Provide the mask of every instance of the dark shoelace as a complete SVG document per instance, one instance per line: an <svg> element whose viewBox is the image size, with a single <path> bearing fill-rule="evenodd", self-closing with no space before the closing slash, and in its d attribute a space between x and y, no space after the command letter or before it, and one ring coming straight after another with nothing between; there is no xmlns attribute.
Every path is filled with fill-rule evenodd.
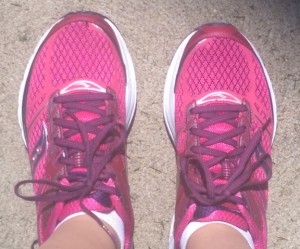
<svg viewBox="0 0 300 249"><path fill-rule="evenodd" d="M235 195L242 190L253 189L257 187L262 186L271 178L271 157L261 148L261 139L263 134L270 122L270 119L260 128L254 134L247 145L238 146L237 141L233 139L243 134L246 130L245 126L239 126L236 121L240 113L248 111L246 105L219 104L221 105L198 106L191 109L190 114L197 115L204 120L199 123L197 128L191 128L190 133L194 136L205 138L205 141L191 147L191 153L183 156L180 160L180 169L187 187L190 192L192 198L199 204L209 206L223 203L224 202L232 202L238 204L244 204L243 199ZM225 162L234 164L234 166L227 178L225 184L216 184L217 179L222 179L224 182L224 177L223 173L216 173L210 169L214 166ZM221 134L218 134L204 129L208 127L222 122L230 125L234 128ZM197 183L189 178L189 165L193 165L198 172L202 179L202 184ZM262 180L252 180L250 179L254 171L260 167L263 169L266 177ZM207 147L219 143L223 143L232 146L233 150L227 152ZM201 159L201 155L208 155L212 158L205 161ZM256 160L253 164L250 159L254 153L256 156Z"/></svg>
<svg viewBox="0 0 300 249"><path fill-rule="evenodd" d="M58 159L58 163L66 166L67 171L66 175L62 175L58 177L57 181L43 180L26 180L18 182L15 187L15 194L25 200L32 201L52 203L62 202L66 203L75 200L79 200L82 210L97 221L99 225L105 229L115 242L116 240L106 226L83 203L84 198L88 197L93 191L100 191L114 195L118 194L115 188L105 185L104 182L110 179L114 179L116 176L105 167L112 159L117 154L123 153L126 134L124 127L116 122L113 115L106 115L106 101L113 101L113 96L108 93L87 93L83 94L78 94L66 95L54 97L53 102L61 106L64 110L61 118L53 118L54 125L64 129L63 136L54 138L55 145L60 147L64 150L64 154ZM22 195L19 188L26 184L32 184L45 185L51 189L39 195L29 196ZM76 166L77 161L75 156L79 154L83 156L81 165L87 170L84 174L74 174L72 171ZM77 117L78 112L87 112L98 115L97 118L84 122ZM80 134L81 142L75 141L70 139L72 136ZM68 180L69 185L65 185L60 182L64 179ZM102 145L106 149L100 149Z"/></svg>

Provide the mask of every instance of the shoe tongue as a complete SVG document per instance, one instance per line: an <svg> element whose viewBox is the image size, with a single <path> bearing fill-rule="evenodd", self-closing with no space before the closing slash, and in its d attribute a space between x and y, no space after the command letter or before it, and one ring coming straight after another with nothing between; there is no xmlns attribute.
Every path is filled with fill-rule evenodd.
<svg viewBox="0 0 300 249"><path fill-rule="evenodd" d="M237 205L229 203L224 203L224 204L217 206L197 206L197 207L194 213L194 221L203 222L213 222L217 221L224 222L231 224L245 231L248 231L249 229L248 225L246 221L243 217L240 211L237 206Z"/></svg>
<svg viewBox="0 0 300 249"><path fill-rule="evenodd" d="M194 221L205 222L219 221L228 223L247 231L248 227L247 223L243 217L237 205L232 203L223 203L217 206L197 206L194 215ZM196 102L197 105L211 105L234 104L241 104L241 101L234 96L228 93L222 92L215 92L210 94L209 94ZM214 184L226 184L226 172L233 166L226 161L221 164L218 164L210 168L210 172L219 173L223 172L223 179L219 179L215 180ZM204 130L215 133L220 134L230 131L234 127L230 124L223 122L219 122L221 123L213 124ZM226 152L227 153L231 151L234 147L225 143L217 143L207 147L209 148ZM203 163L213 158L208 155L202 155ZM200 143L207 140L204 138L200 138ZM202 123L203 119L199 118L198 123Z"/></svg>
<svg viewBox="0 0 300 249"><path fill-rule="evenodd" d="M241 101L234 96L228 93L224 92L215 92L207 95L196 102L196 105L208 106L228 104L230 105L237 104L241 104ZM212 132L218 134L222 134L227 132L235 128L229 124L224 122L220 122L209 126L204 129L207 131ZM228 172L232 166L226 160L222 165L218 164L210 168L211 171L217 173L223 173L225 179ZM222 151L227 153L234 149L234 147L226 143L220 142L206 147L212 149ZM201 158L203 162L205 162L212 159L213 157L209 155L202 155ZM201 143L206 141L206 138L200 138L199 141ZM203 117L198 119L198 124L204 121ZM221 182L215 182L218 183L222 183L223 180L216 180Z"/></svg>
<svg viewBox="0 0 300 249"><path fill-rule="evenodd" d="M66 87L60 91L60 95L86 94L88 92L94 93L98 93L100 92L105 93L106 89L102 87L98 84L94 82L85 80L79 80L81 81L76 81L70 84ZM99 114L94 113L86 111L78 111L74 114L81 122L86 123L95 119L99 118ZM75 164L76 162L76 167L82 167L82 159L85 155L81 152L79 152L74 155L75 159L76 157ZM75 142L82 143L82 139L81 134L77 133L76 134L67 139ZM95 137L95 134L89 133L88 134L88 139L91 140ZM63 129L63 132L65 132L69 129ZM70 117L66 119L69 120L73 120ZM99 107L104 110L106 108L104 107Z"/></svg>
<svg viewBox="0 0 300 249"><path fill-rule="evenodd" d="M89 194L89 196L83 199L82 202L87 209L91 211L106 212L110 212L112 209L112 205L109 193L98 190ZM93 93L106 92L106 90L97 83L85 80L81 80L72 83L60 91L60 95L83 94L89 92ZM64 204L58 219L58 223L62 221L67 217L75 213L84 212L81 207L79 200L74 200ZM68 173L71 175L76 176L87 177L87 170L83 162L84 152L78 152L74 154L75 160L75 167ZM94 113L85 111L79 111L74 114L81 122L86 123L94 119L99 118L99 114ZM78 133L68 139L77 142L82 143L82 136ZM96 135L89 133L88 136L89 140L93 139ZM62 184L67 185L73 184L64 179ZM63 129L63 132L65 132L69 129Z"/></svg>

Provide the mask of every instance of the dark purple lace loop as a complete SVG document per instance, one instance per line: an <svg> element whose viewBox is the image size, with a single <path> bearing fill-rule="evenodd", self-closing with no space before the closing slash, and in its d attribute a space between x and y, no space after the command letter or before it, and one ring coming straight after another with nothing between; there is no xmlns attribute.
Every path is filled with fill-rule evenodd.
<svg viewBox="0 0 300 249"><path fill-rule="evenodd" d="M15 189L15 194L25 200L32 201L37 201L53 203L60 202L66 202L79 199L82 210L92 217L112 236L106 227L102 223L83 203L83 199L87 197L94 191L101 191L113 195L118 194L116 189L103 183L111 178L112 180L116 176L105 167L111 161L114 156L123 152L123 146L126 139L126 133L124 127L115 121L113 115L108 115L106 109L107 101L113 100L113 96L108 93L87 93L85 94L75 94L58 96L53 99L54 103L61 105L63 111L62 118L54 118L53 123L64 130L63 136L54 138L55 145L62 148L65 156L61 156L57 162L67 166L67 174L59 176L57 181L45 180L28 180L22 181L16 184ZM20 193L20 187L26 184L43 185L48 186L49 190L41 194L30 196L25 196ZM76 168L76 160L75 155L80 152L83 156L82 164L85 169L84 173L77 173L72 170ZM84 122L79 119L76 114L82 111L97 114L93 120ZM70 137L79 134L81 138L80 142L71 140ZM93 138L89 138L89 134L93 134ZM64 178L69 184L64 184ZM101 146L107 147L101 150Z"/></svg>
<svg viewBox="0 0 300 249"><path fill-rule="evenodd" d="M249 110L243 105L224 104L220 105L197 106L191 109L190 113L196 115L203 120L196 128L191 128L190 133L195 136L206 138L206 141L190 148L191 154L183 156L180 160L180 168L183 179L190 193L190 195L198 204L210 206L225 202L231 202L239 204L244 204L241 197L236 196L237 193L243 190L256 188L268 182L272 175L271 168L271 158L262 148L260 145L263 131L268 127L270 120L265 123L262 128L255 133L247 146L239 146L234 138L244 133L246 128L243 126L239 127L236 121L240 113ZM216 184L215 181L222 178L222 173L216 173L211 171L211 167L225 162L226 160L234 165L234 168L224 184ZM203 129L220 122L223 122L231 125L234 128L221 134L208 131ZM234 147L229 153L207 147L217 143L224 143ZM261 166L265 173L265 179L261 180L251 180L252 173ZM190 167L197 171L202 180L201 184L190 179L189 172ZM212 156L212 160L202 161L201 154ZM250 160L255 152L257 157L254 163Z"/></svg>

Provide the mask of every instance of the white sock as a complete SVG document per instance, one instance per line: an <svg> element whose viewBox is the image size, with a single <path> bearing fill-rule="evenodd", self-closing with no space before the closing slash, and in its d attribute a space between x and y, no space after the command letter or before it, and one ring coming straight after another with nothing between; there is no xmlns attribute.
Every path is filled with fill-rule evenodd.
<svg viewBox="0 0 300 249"><path fill-rule="evenodd" d="M231 224L225 222L215 221L213 222L193 222L189 223L187 227L185 229L182 235L180 242L181 249L185 249L187 244L187 242L191 235L197 230L209 224L215 224L219 223L227 225L235 229L239 232L240 232L243 237L245 238L249 245L251 249L254 249L254 243L251 235L248 230L247 232Z"/></svg>
<svg viewBox="0 0 300 249"><path fill-rule="evenodd" d="M105 222L111 226L112 228L116 233L120 242L121 248L119 249L124 249L125 239L124 228L124 224L121 218L117 213L116 211L113 211L109 213L104 213L92 211L100 220ZM77 212L79 213L75 213L67 217L61 222L58 224L55 230L62 224L66 221L72 218L82 215L86 215L86 213L82 212Z"/></svg>

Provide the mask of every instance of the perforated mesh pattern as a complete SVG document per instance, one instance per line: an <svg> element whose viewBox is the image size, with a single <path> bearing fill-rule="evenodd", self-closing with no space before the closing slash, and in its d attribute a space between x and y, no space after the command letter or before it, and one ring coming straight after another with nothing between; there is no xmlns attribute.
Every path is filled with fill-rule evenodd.
<svg viewBox="0 0 300 249"><path fill-rule="evenodd" d="M188 74L188 89L191 96L198 95L204 91L217 90L229 90L244 95L249 91L249 67L246 58L246 56L238 43L229 39L221 38L217 38L215 39L211 39L205 47L202 47L195 52L191 60L187 70Z"/></svg>
<svg viewBox="0 0 300 249"><path fill-rule="evenodd" d="M46 93L43 93L38 96L37 97L35 101L33 103L32 99L30 100L32 104L32 106L28 112L27 111L26 119L26 123L29 124L33 117L37 112L38 108L40 108L45 99L46 95Z"/></svg>
<svg viewBox="0 0 300 249"><path fill-rule="evenodd" d="M95 28L90 27L91 24L87 24L83 22L76 22L65 27L63 31L59 33L53 46L53 57L51 61L51 70L53 77L53 82L54 86L58 86L61 84L74 79L75 78L88 78L88 79L106 83L110 81L113 71L114 58L109 44L106 38Z"/></svg>
<svg viewBox="0 0 300 249"><path fill-rule="evenodd" d="M31 82L31 86L29 90L29 95L32 100L34 100L38 95L40 91L44 88L45 84L45 60L47 51L47 47L46 46L40 51L40 55L37 57L37 61L35 63L35 67L32 74Z"/></svg>
<svg viewBox="0 0 300 249"><path fill-rule="evenodd" d="M251 59L253 60L255 77L255 86L256 84L255 94L256 96L259 100L265 107L269 109L271 104L270 103L270 97L269 92L268 85L261 66L259 63L259 61L254 57Z"/></svg>
<svg viewBox="0 0 300 249"><path fill-rule="evenodd" d="M175 97L176 108L177 116L183 118L185 114L185 108L183 106L183 93L184 95L183 87L183 83L181 82L181 78L178 79L179 83L178 82L177 87ZM180 125L181 124L177 122L182 122L177 119L176 120L176 127L179 127Z"/></svg>

